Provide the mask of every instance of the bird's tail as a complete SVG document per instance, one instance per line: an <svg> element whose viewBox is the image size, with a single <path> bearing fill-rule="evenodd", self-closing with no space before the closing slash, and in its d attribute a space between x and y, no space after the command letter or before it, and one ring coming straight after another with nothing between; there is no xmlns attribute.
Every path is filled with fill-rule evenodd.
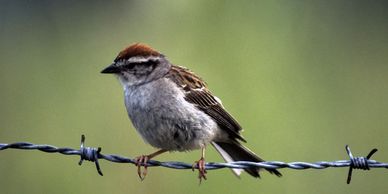
<svg viewBox="0 0 388 194"><path fill-rule="evenodd" d="M212 142L212 144L218 152L219 152L226 162L241 161L261 162L265 161L262 159L250 150L239 143L237 142L228 143L222 142ZM251 168L245 168L244 170L252 176L256 178L260 178L259 172L261 169L257 167L253 167ZM271 174L274 174L281 178L282 174L280 172L275 169L267 169ZM237 175L239 177L243 169L236 169L232 168L233 173Z"/></svg>

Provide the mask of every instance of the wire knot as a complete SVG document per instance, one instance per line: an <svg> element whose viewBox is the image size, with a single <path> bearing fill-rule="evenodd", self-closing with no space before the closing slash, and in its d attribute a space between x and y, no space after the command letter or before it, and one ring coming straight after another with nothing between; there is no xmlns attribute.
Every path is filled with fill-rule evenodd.
<svg viewBox="0 0 388 194"><path fill-rule="evenodd" d="M369 160L374 153L378 151L376 148L370 151L370 153L366 156L368 157L353 157L353 155L348 145L345 146L346 150L350 159L350 162L347 180L347 184L350 184L353 169L359 169L366 170L370 170L369 165Z"/></svg>
<svg viewBox="0 0 388 194"><path fill-rule="evenodd" d="M84 145L85 141L85 137L83 134L81 137L80 155L81 158L79 162L79 165L82 165L82 162L85 160L90 161L95 163L97 171L99 175L103 176L103 174L100 168L98 160L100 155L101 149L101 147L96 148L90 147L85 147Z"/></svg>

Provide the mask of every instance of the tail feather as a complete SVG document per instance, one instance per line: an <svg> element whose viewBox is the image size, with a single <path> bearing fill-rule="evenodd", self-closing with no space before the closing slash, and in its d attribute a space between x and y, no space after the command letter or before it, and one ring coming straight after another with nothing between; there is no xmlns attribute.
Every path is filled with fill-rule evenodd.
<svg viewBox="0 0 388 194"><path fill-rule="evenodd" d="M212 144L218 152L219 152L226 162L239 161L264 162L263 161L265 160L262 159L250 150L239 143L237 142L230 143L220 142L212 142ZM255 167L251 167L253 168L245 168L244 170L252 176L258 178L260 178L259 172L261 168ZM266 169L272 174L274 174L278 176L279 177L283 175L280 172L275 169ZM241 173L243 169L232 169L232 170L238 177Z"/></svg>

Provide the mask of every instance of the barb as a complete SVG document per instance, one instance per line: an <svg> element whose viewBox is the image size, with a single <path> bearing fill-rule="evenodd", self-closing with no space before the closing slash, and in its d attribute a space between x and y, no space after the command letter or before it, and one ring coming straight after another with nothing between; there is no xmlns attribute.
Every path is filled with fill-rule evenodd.
<svg viewBox="0 0 388 194"><path fill-rule="evenodd" d="M326 161L321 161L313 163L301 162L292 162L288 163L279 161L270 161L255 163L257 162L240 161L225 163L218 163L210 162L205 165L206 170L214 170L224 168L236 168L240 169L252 167L258 167L268 169L274 169L287 168L299 170L310 169L325 169L331 167L349 167L349 170L347 180L347 184L350 184L353 169L371 170L370 168L388 168L388 163L384 163L373 160L370 160L371 156L378 150L374 149L365 157L353 157L353 156L348 145L346 145L346 150L350 160L339 160L330 162ZM42 145L24 142L5 144L0 143L0 150L11 149L38 150L49 153L60 153L66 155L79 155L80 157L79 165L81 165L84 160L90 161L95 163L97 171L102 177L103 175L98 160L103 159L111 162L120 163L129 163L136 164L136 159L133 159L117 155L109 154L101 154L101 148L85 147L85 136L81 135L81 145L79 150L70 148L60 148L50 145L40 144ZM149 160L146 165L149 167L153 167L158 166L175 169L191 169L193 168L192 164L174 161L164 162Z"/></svg>

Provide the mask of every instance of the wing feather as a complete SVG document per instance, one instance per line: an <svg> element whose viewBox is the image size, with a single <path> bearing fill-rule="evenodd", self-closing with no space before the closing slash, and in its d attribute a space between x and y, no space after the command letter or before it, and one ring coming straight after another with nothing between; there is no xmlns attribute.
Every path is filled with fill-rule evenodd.
<svg viewBox="0 0 388 194"><path fill-rule="evenodd" d="M186 95L186 100L195 105L204 112L208 115L214 119L221 129L228 133L231 138L240 140L246 142L239 132L243 129L241 127L239 124L223 107L220 101L215 98L207 88L204 81L189 70L183 67L173 65L168 75L170 79L171 79L180 87L185 91Z"/></svg>

